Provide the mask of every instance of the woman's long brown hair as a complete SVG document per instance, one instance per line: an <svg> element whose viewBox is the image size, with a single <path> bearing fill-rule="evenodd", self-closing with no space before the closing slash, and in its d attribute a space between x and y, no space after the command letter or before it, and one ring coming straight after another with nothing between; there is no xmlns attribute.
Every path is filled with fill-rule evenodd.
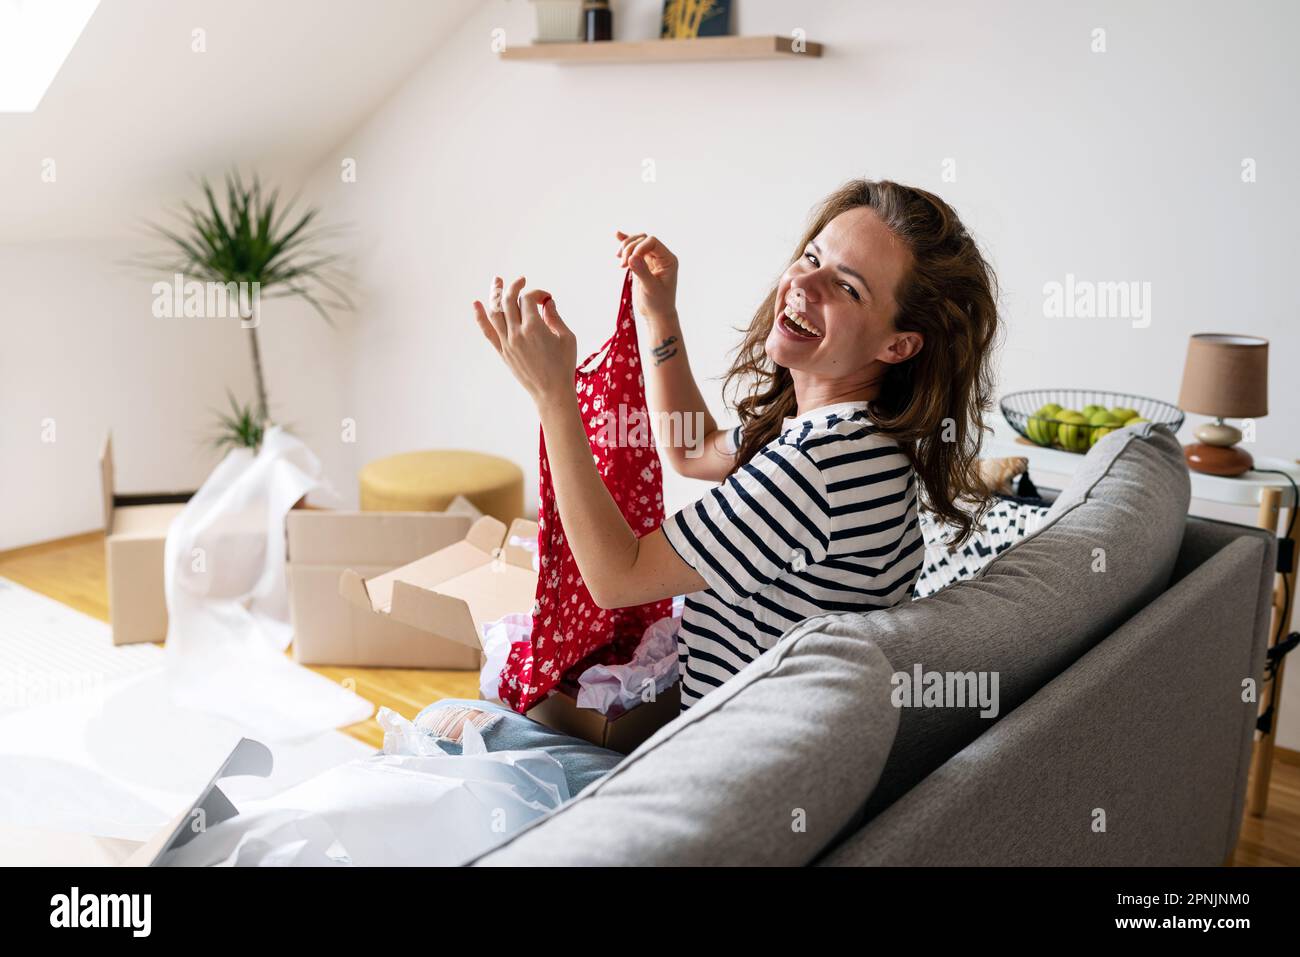
<svg viewBox="0 0 1300 957"><path fill-rule="evenodd" d="M851 180L817 206L791 261L795 260L835 217L853 208L870 207L911 252L913 263L894 295L899 308L894 323L896 330L920 332L925 338L921 350L908 360L889 366L868 412L878 429L894 438L911 461L921 487L921 505L958 532L950 544L954 548L970 537L991 500L977 477L976 461L992 400L991 354L998 329L996 276L952 208L930 192L888 181ZM780 433L783 418L798 413L791 372L772 363L764 348L773 323L778 284L774 284L757 311L725 379L743 428L733 473Z"/></svg>

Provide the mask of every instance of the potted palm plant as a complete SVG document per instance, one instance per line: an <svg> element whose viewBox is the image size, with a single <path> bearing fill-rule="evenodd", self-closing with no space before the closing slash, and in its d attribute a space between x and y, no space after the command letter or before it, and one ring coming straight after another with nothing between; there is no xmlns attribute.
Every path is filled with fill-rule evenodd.
<svg viewBox="0 0 1300 957"><path fill-rule="evenodd" d="M149 228L168 248L163 257L150 263L150 267L202 282L253 289L256 295L239 299L241 324L248 333L256 395L253 403L241 404L229 390L230 414L220 413L215 444L219 447L259 447L271 417L258 333L261 297L296 297L308 303L331 326L335 325L330 311L353 307L343 287L338 255L326 249L331 230L316 225L319 210L314 207L295 213L293 200L281 205L278 189L264 195L257 176L247 185L236 169L225 176L223 201L206 178L199 180L204 202L197 205L185 202L177 213L181 225L173 228L151 223Z"/></svg>

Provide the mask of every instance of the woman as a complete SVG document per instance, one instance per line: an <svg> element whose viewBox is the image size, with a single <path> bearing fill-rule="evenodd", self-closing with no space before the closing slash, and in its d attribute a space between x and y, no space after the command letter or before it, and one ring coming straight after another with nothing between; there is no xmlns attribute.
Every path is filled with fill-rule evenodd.
<svg viewBox="0 0 1300 957"><path fill-rule="evenodd" d="M722 430L710 414L690 370L676 302L677 258L654 236L618 233L620 262L634 274L634 305L650 331L651 362L644 364L652 411L703 417L703 448L663 445L664 456L681 474L722 483L642 538L627 524L593 464L573 385L577 345L549 292L495 279L489 307L473 302L479 328L535 402L541 420L559 514L574 558L593 599L603 607L623 607L686 594L679 636L683 708L688 708L755 659L795 623L817 613L887 608L910 597L925 554L918 504L964 539L974 531L987 498L974 467L991 390L990 355L998 326L994 274L950 206L926 191L889 182L855 180L838 189L819 206L788 267L757 311L726 380L738 393L739 427ZM453 746L465 719L503 734L522 734L534 722L472 702L440 702L421 715L422 725Z"/></svg>

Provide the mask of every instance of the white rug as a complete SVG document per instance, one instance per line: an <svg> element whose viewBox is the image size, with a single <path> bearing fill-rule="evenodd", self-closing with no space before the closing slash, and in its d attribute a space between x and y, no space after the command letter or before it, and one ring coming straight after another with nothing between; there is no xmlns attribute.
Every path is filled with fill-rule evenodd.
<svg viewBox="0 0 1300 957"><path fill-rule="evenodd" d="M108 625L0 578L0 827L42 829L142 841L188 806L241 736L253 736L235 720L176 707L169 692L162 649L152 645L112 646ZM276 766L270 778L234 778L223 789L233 801L266 797L356 757L373 753L373 749L342 733L329 731L298 742L271 744Z"/></svg>
<svg viewBox="0 0 1300 957"><path fill-rule="evenodd" d="M94 689L110 682L134 676L163 665L163 648L149 643L113 647L108 625L6 579L0 577L0 716L25 708Z"/></svg>

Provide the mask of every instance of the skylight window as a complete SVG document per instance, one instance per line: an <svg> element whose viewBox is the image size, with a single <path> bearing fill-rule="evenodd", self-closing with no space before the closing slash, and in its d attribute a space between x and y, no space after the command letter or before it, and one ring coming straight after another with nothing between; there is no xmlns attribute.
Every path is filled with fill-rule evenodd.
<svg viewBox="0 0 1300 957"><path fill-rule="evenodd" d="M101 0L0 0L0 113L27 113L35 111Z"/></svg>

